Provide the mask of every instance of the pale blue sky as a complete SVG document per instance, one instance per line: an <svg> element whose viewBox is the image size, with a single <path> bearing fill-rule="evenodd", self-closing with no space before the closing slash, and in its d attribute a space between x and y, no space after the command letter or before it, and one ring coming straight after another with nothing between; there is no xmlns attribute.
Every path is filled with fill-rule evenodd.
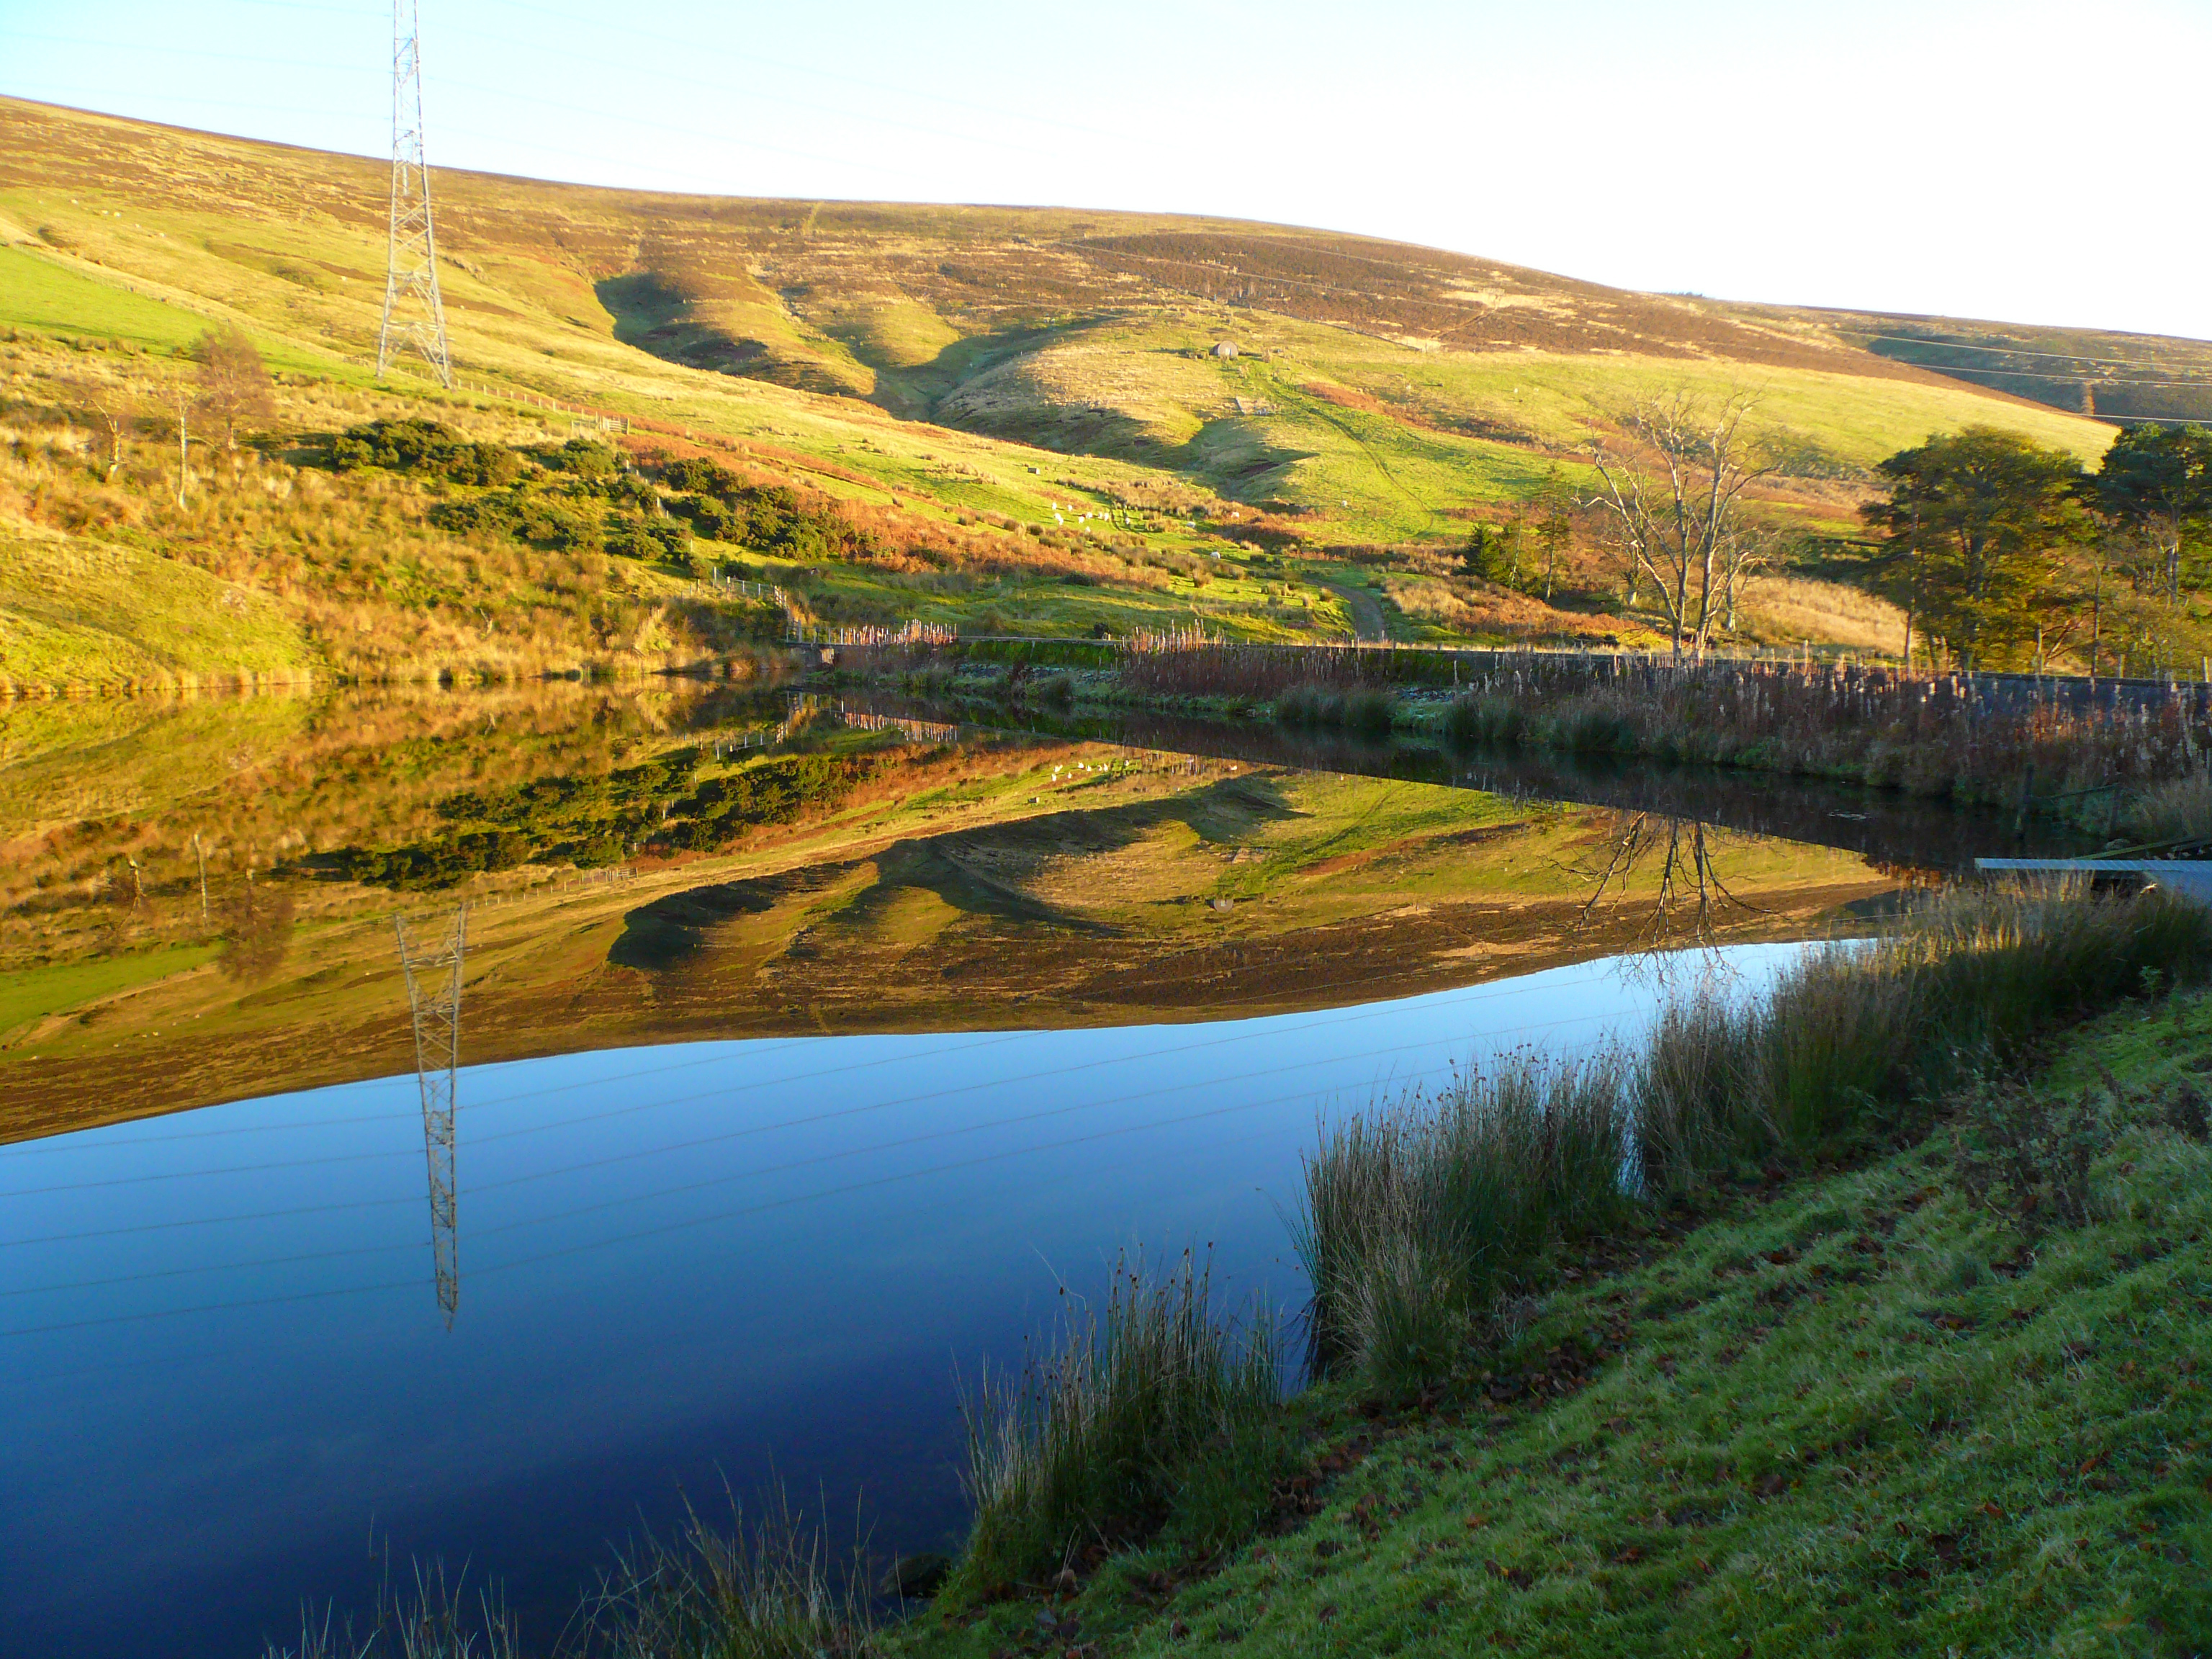
<svg viewBox="0 0 2212 1659"><path fill-rule="evenodd" d="M2212 243L2202 166L2204 87L2212 80L2212 0L2008 0L1536 4L1135 0L1114 6L820 0L806 5L588 5L585 0L422 0L432 165L737 195L1048 204L1212 213L1334 228L1444 246L1614 284L1746 298L2212 335ZM0 0L0 92L319 147L380 155L388 149L388 10L367 0L196 0L191 5Z"/></svg>

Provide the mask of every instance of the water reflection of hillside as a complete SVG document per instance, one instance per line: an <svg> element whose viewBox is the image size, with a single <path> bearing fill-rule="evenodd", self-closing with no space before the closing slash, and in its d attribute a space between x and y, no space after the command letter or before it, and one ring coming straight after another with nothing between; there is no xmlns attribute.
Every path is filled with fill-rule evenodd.
<svg viewBox="0 0 2212 1659"><path fill-rule="evenodd" d="M47 768L135 768L131 810L18 835L0 978L0 1132L10 1136L410 1068L413 1054L389 918L471 909L465 1055L474 1061L714 1036L1114 1024L1281 1012L1406 995L1638 946L1799 937L1894 884L1855 854L1699 824L1412 780L1306 771L1224 758L842 716L835 707L730 690L636 696L569 687L544 695L321 701L270 726L257 704L248 762L226 772L148 767L149 749L187 730L40 750ZM1695 857L1621 855L1623 835L1657 846L1663 821ZM201 762L223 749L220 722L189 724Z"/></svg>
<svg viewBox="0 0 2212 1659"><path fill-rule="evenodd" d="M1138 710L1071 719L1034 709L1000 709L988 717L995 723L1052 738L1079 737L1259 763L1395 778L1677 817L1753 835L1778 836L1850 851L1895 867L1940 872L1970 871L1974 857L2017 850L2026 855L2066 855L2089 850L2081 836L2046 819L2015 826L2008 814L1838 781L1675 764L1634 757L1494 748L1466 750L1249 720L1223 721ZM870 708L942 720L945 710L878 696L867 699Z"/></svg>

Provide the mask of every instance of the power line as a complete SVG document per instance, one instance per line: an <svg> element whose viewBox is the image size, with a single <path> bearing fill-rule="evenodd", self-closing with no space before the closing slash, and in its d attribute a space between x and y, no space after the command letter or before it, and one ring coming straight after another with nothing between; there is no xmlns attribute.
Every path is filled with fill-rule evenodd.
<svg viewBox="0 0 2212 1659"><path fill-rule="evenodd" d="M334 109L327 106L313 108L271 105L258 102L199 98L164 92L159 94L160 101L204 107L245 110L265 113L339 117L366 121L381 118L380 112ZM70 108L78 106L53 105L48 93L104 98L112 94L112 87L98 88L48 85L40 94L18 93L0 94L31 103L45 103L55 107ZM106 114L122 119L152 119L112 110L92 110L88 107L85 112Z"/></svg>
<svg viewBox="0 0 2212 1659"><path fill-rule="evenodd" d="M981 1133L1021 1125L1170 1095L1189 1087L1220 1088L1304 1068L1312 1062L1302 1062L1204 1081L1200 1085L1172 1085L1003 1118L981 1121L891 1140L846 1148L775 1164L726 1172L696 1182L635 1194L471 1231L471 1237L479 1239L571 1219L617 1207L689 1194L739 1181L766 1178L823 1164L873 1155L968 1134ZM234 1262L213 1263L100 1279L0 1290L0 1297L50 1294L207 1273L240 1272L265 1267L420 1248L415 1242L401 1242ZM1354 1060L1462 1042L1460 1036L1447 1034L1334 1058ZM1516 1027L1499 1036L1516 1036L1613 1018L1608 1012L1571 1016ZM1311 1097L1316 1090L1304 1089L1224 1109L1249 1109ZM1168 1127L1217 1115L1214 1108L1203 1112L1156 1120L1151 1127ZM587 1162L545 1174L568 1174L602 1167L635 1155ZM470 1188L471 1194L480 1194L538 1178L535 1175ZM699 1141L659 1151L690 1151L709 1141ZM1063 1144L1080 1144L1048 1142L1045 1147L1022 1150L1047 1150ZM935 1168L965 1167L958 1164ZM1125 1129L1147 1126L1121 1126Z"/></svg>
<svg viewBox="0 0 2212 1659"><path fill-rule="evenodd" d="M974 133L962 133L860 110L834 110L817 103L747 88L747 106L771 104L820 115L834 115L843 121L950 139L1018 155L1034 155L1035 147ZM729 83L674 72L662 66L652 71L656 82L673 82L726 94ZM568 61L604 65L603 60L587 53L565 50L534 39L528 43L532 50ZM449 23L442 26L442 32L505 46L512 45L505 37ZM623 38L634 38L634 32L624 29Z"/></svg>
<svg viewBox="0 0 2212 1659"><path fill-rule="evenodd" d="M545 97L436 74L424 77L441 88L484 96L507 98L567 113L588 116L751 150L842 167L864 166L901 178L918 179L927 176L908 169L885 166L878 157L830 155ZM349 76L358 72L354 65L215 51L154 41L101 41L85 38L15 29L0 29L0 36L110 50L118 46L137 52L290 69L304 69ZM771 96L769 100L790 107L982 147L1020 151L1021 147L985 136L956 131L860 112L842 111L793 99ZM606 157L508 137L447 127L487 142L510 142L527 149L605 161ZM656 76L712 88L715 83L656 70ZM546 46L538 49L580 62L597 62L586 55ZM489 40L498 38L464 28L449 31ZM675 169L652 168L675 177L695 177ZM221 106L243 108L266 106L232 102ZM322 113L316 111L288 111L293 113Z"/></svg>
<svg viewBox="0 0 2212 1659"><path fill-rule="evenodd" d="M489 0L493 4L577 26L606 30L627 40L640 40L679 47L692 57L702 53L787 73L805 75L830 82L957 109L1000 123L1009 119L1117 142L1125 141L1128 134L997 106L980 105L920 90L909 85L877 82L826 70L817 66L769 58L687 38L632 27L628 20L617 26L602 18L572 14L519 0ZM1186 115L1188 111L1162 112Z"/></svg>
<svg viewBox="0 0 2212 1659"><path fill-rule="evenodd" d="M436 84L452 89L531 104L566 113L582 115L726 145L837 166L866 166L902 179L919 179L927 176L903 168L887 167L874 159L830 155L695 128L678 124L565 102L501 88L478 85L440 75L428 77Z"/></svg>
<svg viewBox="0 0 2212 1659"><path fill-rule="evenodd" d="M339 1118L315 1118L166 1134L134 1136L112 1141L105 1151L259 1133L289 1133L409 1119L413 1114L395 1110ZM499 1105L546 1100L562 1094L728 1063L732 1056L725 1051L700 1058L579 1079L544 1088L471 1100L472 1115ZM734 1086L733 1093L801 1082L909 1060L913 1055L900 1054ZM702 1097L696 1096L642 1103L582 1117L558 1120L510 1133L535 1133ZM33 1144L11 1146L0 1151L0 1158L83 1153L81 1146ZM933 1051L933 1057L1000 1045L1036 1035L1029 1031L1011 1031ZM722 1051L729 1042L774 1044L783 1049L823 1040L819 1037L710 1039L706 1045ZM396 1077L329 1085L342 1088L399 1080ZM489 1062L477 1069L489 1072L516 1062ZM219 1103L191 1110L216 1109ZM477 1139L506 1139L505 1133ZM97 1133L97 1129L73 1133Z"/></svg>
<svg viewBox="0 0 2212 1659"><path fill-rule="evenodd" d="M1359 1023L1401 1011L1407 998L1394 998L1377 1002L1327 1009L1290 1024L1262 1026L1257 1018L1237 1022L1243 1029L1200 1042L1105 1056L1073 1065L992 1081L998 1085L1044 1080L1117 1064L1126 1064L1281 1036L1286 1033ZM872 1061L860 1062L624 1106L471 1138L471 1145L484 1145L664 1108L806 1082L879 1065L912 1061L914 1054L894 1054ZM350 1164L412 1156L404 1150L331 1154L238 1166L226 1165L207 1170L161 1172L0 1191L0 1197L33 1196L167 1181L244 1174L257 1174L326 1164ZM732 1057L725 1053L604 1078L581 1079L551 1088L491 1097L476 1103L471 1109L540 1100L562 1093L728 1062ZM952 1090L793 1117L732 1133L738 1134L765 1133L938 1098ZM1497 999L1531 994L1528 988L1508 981L1504 987L1420 994L1440 996L1437 1008L1458 1008ZM1037 1036L1033 1032L1009 1032L959 1046L949 1052L967 1052ZM0 1248L106 1234L62 1234L31 1239L0 1240ZM415 1113L394 1112L338 1121L345 1122L396 1121L414 1117ZM311 1120L296 1125L255 1127L312 1129L324 1126ZM1376 975L1352 984L1370 984L1391 975ZM790 1039L793 1043L819 1039Z"/></svg>
<svg viewBox="0 0 2212 1659"><path fill-rule="evenodd" d="M600 1212L628 1204L649 1201L744 1180L758 1178L849 1158L863 1156L953 1136L1006 1127L1020 1123L1066 1115L1073 1112L1154 1098L1188 1085L1170 1085L1117 1097L975 1124L959 1126L951 1129L819 1155L775 1166L730 1172L703 1181L633 1194L542 1216L527 1218L481 1231L487 1237ZM845 1192L865 1189L897 1181L994 1162L1033 1152L1050 1151L1152 1127L1164 1127L1314 1097L1315 1090L1303 1089L1263 1100L1170 1117L1146 1124L1118 1126L1114 1129L1026 1148L1016 1148L975 1158L913 1170L781 1200L702 1218L694 1218L615 1238L592 1241L534 1256L517 1259L481 1271L503 1271L546 1260L555 1259L677 1230L774 1208L813 1198L834 1196ZM166 1271L136 1277L166 1278L193 1271L241 1271L259 1266L283 1265L287 1261L331 1259L374 1253L408 1246L394 1245L356 1248L270 1261L227 1264L212 1264L203 1269ZM1492 1039L1603 1021L1613 1016L1601 1012L1565 1017L1553 1021L1528 1023L1487 1035ZM1456 1036L1444 1035L1382 1048L1345 1058L1363 1059L1453 1043L1462 1040ZM1281 1071L1297 1069L1296 1065L1236 1074L1229 1078L1206 1079L1200 1086L1217 1087L1279 1074ZM66 1290L131 1282L133 1275L117 1279L35 1287L32 1293L53 1293ZM558 1173L569 1173L621 1159L607 1159L576 1166ZM518 1184L511 1181L474 1190L490 1190L496 1187ZM1129 1057L1146 1059L1158 1057L1151 1054ZM13 1334L31 1334L0 1331L0 1337ZM338 1291L331 1294L350 1294L352 1291ZM662 1150L689 1150L687 1146ZM1082 1067L1062 1068L1070 1072Z"/></svg>
<svg viewBox="0 0 2212 1659"><path fill-rule="evenodd" d="M121 49L265 66L317 70L337 74L356 75L360 66L270 57L184 46L145 40L102 40L14 28L0 28L0 37L92 47L104 52Z"/></svg>
<svg viewBox="0 0 2212 1659"><path fill-rule="evenodd" d="M1310 1098L1314 1091L1304 1089L1258 1101L1249 1101L1139 1124L1125 1125L1054 1142L1003 1150L946 1164L928 1166L800 1194L795 1194L704 1216L690 1217L608 1238L592 1240L471 1270L472 1279L505 1272L689 1229L850 1194L1046 1152L1060 1150L1151 1129L1172 1127ZM37 1326L0 1330L0 1340L93 1327L187 1316L191 1314L295 1302L328 1297L373 1293L383 1291L415 1288L422 1281L412 1279L370 1285L345 1287L289 1296L201 1304L183 1309L148 1310ZM787 1172L788 1169L887 1148L864 1148L771 1169L741 1172L711 1182L637 1196L632 1201L669 1195L759 1176ZM1600 1014L1576 1016L1547 1024L1553 1025L1587 1023L1607 1018ZM1400 1048L1426 1046L1453 1040L1441 1037L1427 1043L1400 1045ZM68 1285L40 1288L45 1291L57 1291L81 1286ZM514 1230L518 1223L485 1231L486 1234ZM1069 1108L1036 1115L1060 1115L1079 1108ZM1126 1098L1139 1098L1171 1091L1164 1089ZM359 1251L333 1252L330 1255L371 1253L366 1247ZM1211 1080L1214 1086L1241 1079ZM232 1270L259 1265L276 1264L237 1264ZM545 1220L570 1218L568 1214L542 1218ZM1546 1029L1530 1025L1516 1030ZM168 1277L166 1272L149 1277ZM1269 1072L1249 1076L1273 1075ZM414 1247L395 1246L377 1249Z"/></svg>
<svg viewBox="0 0 2212 1659"><path fill-rule="evenodd" d="M1908 362L1900 358L1885 360L1949 375L1978 375L2008 378L2025 378L2075 386L2089 386L2098 392L2138 390L2193 390L2212 392L2212 378L2192 380L2153 380L2115 379L2006 368L1992 364L1938 364Z"/></svg>
<svg viewBox="0 0 2212 1659"><path fill-rule="evenodd" d="M347 1211L411 1205L418 1200L412 1194L407 1196L321 1203L224 1216L191 1218L48 1235L0 1242L0 1246L28 1246L173 1231L192 1227L325 1214Z"/></svg>

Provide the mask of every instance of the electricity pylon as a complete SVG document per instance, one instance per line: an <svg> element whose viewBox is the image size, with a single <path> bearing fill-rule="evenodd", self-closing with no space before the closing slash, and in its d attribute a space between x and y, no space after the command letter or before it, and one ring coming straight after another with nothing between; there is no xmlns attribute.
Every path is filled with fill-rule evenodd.
<svg viewBox="0 0 2212 1659"><path fill-rule="evenodd" d="M421 351L444 388L452 389L453 379L437 270L428 177L424 162L417 0L393 0L392 109L393 146L391 173L386 288L380 334L376 372L380 380L395 357L410 347Z"/></svg>
<svg viewBox="0 0 2212 1659"><path fill-rule="evenodd" d="M395 915L394 924L410 1004L425 1141L434 1271L439 1304L450 1328L459 1306L455 1116L465 919L465 906L458 908L445 939L436 951L424 955L411 949L404 921Z"/></svg>

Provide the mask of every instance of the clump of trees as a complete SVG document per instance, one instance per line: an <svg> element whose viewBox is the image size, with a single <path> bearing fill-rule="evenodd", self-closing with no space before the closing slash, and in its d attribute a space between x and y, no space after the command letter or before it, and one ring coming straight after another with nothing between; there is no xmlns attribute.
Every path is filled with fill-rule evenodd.
<svg viewBox="0 0 2212 1659"><path fill-rule="evenodd" d="M1573 536L1572 496L1555 465L1534 492L1511 507L1499 522L1476 524L1462 552L1462 563L1468 575L1551 602L1558 585L1562 555L1571 546Z"/></svg>
<svg viewBox="0 0 2212 1659"><path fill-rule="evenodd" d="M2125 427L2093 471L2071 452L1984 423L1894 453L1875 470L1886 489L1860 510L1869 532L1864 580L1906 613L1900 648L1906 658L1967 668L2037 667L2069 659L2100 673L2112 666L2194 667L2212 647L2212 613L2203 602L2212 582L2212 432L2198 425ZM1747 428L1754 401L1742 395L1717 402L1678 390L1646 399L1618 417L1619 438L1590 452L1600 486L1583 503L1606 520L1631 606L1647 599L1663 618L1677 653L1704 650L1734 628L1748 577L1784 553L1785 538L1772 520L1748 506L1747 492L1778 467L1769 445ZM1523 521L1478 526L1462 556L1469 574L1528 592L1530 530Z"/></svg>
<svg viewBox="0 0 2212 1659"><path fill-rule="evenodd" d="M802 562L869 556L879 550L878 538L829 508L807 505L794 490L778 485L754 485L716 461L688 457L667 463L659 471L660 485L673 492L668 509L691 525L701 536Z"/></svg>
<svg viewBox="0 0 2212 1659"><path fill-rule="evenodd" d="M1880 538L1875 564L1883 586L1908 614L1907 656L1916 626L1931 655L1972 667L2048 663L2059 652L2076 652L2094 672L2112 660L2115 621L2138 650L2172 663L2181 646L2176 625L2195 620L2192 602L2203 588L2212 534L2212 434L2195 425L2170 428L2143 424L2124 429L2093 473L2071 453L1988 425L1936 436L1881 464L1889 494L1862 510Z"/></svg>
<svg viewBox="0 0 2212 1659"><path fill-rule="evenodd" d="M687 557L692 536L686 524L670 519L653 485L624 464L622 454L609 445L582 438L526 450L470 440L434 420L413 417L362 422L331 440L328 463L339 471L372 467L486 491L440 501L429 511L430 522L450 532L507 537L551 550L611 553L643 560Z"/></svg>

